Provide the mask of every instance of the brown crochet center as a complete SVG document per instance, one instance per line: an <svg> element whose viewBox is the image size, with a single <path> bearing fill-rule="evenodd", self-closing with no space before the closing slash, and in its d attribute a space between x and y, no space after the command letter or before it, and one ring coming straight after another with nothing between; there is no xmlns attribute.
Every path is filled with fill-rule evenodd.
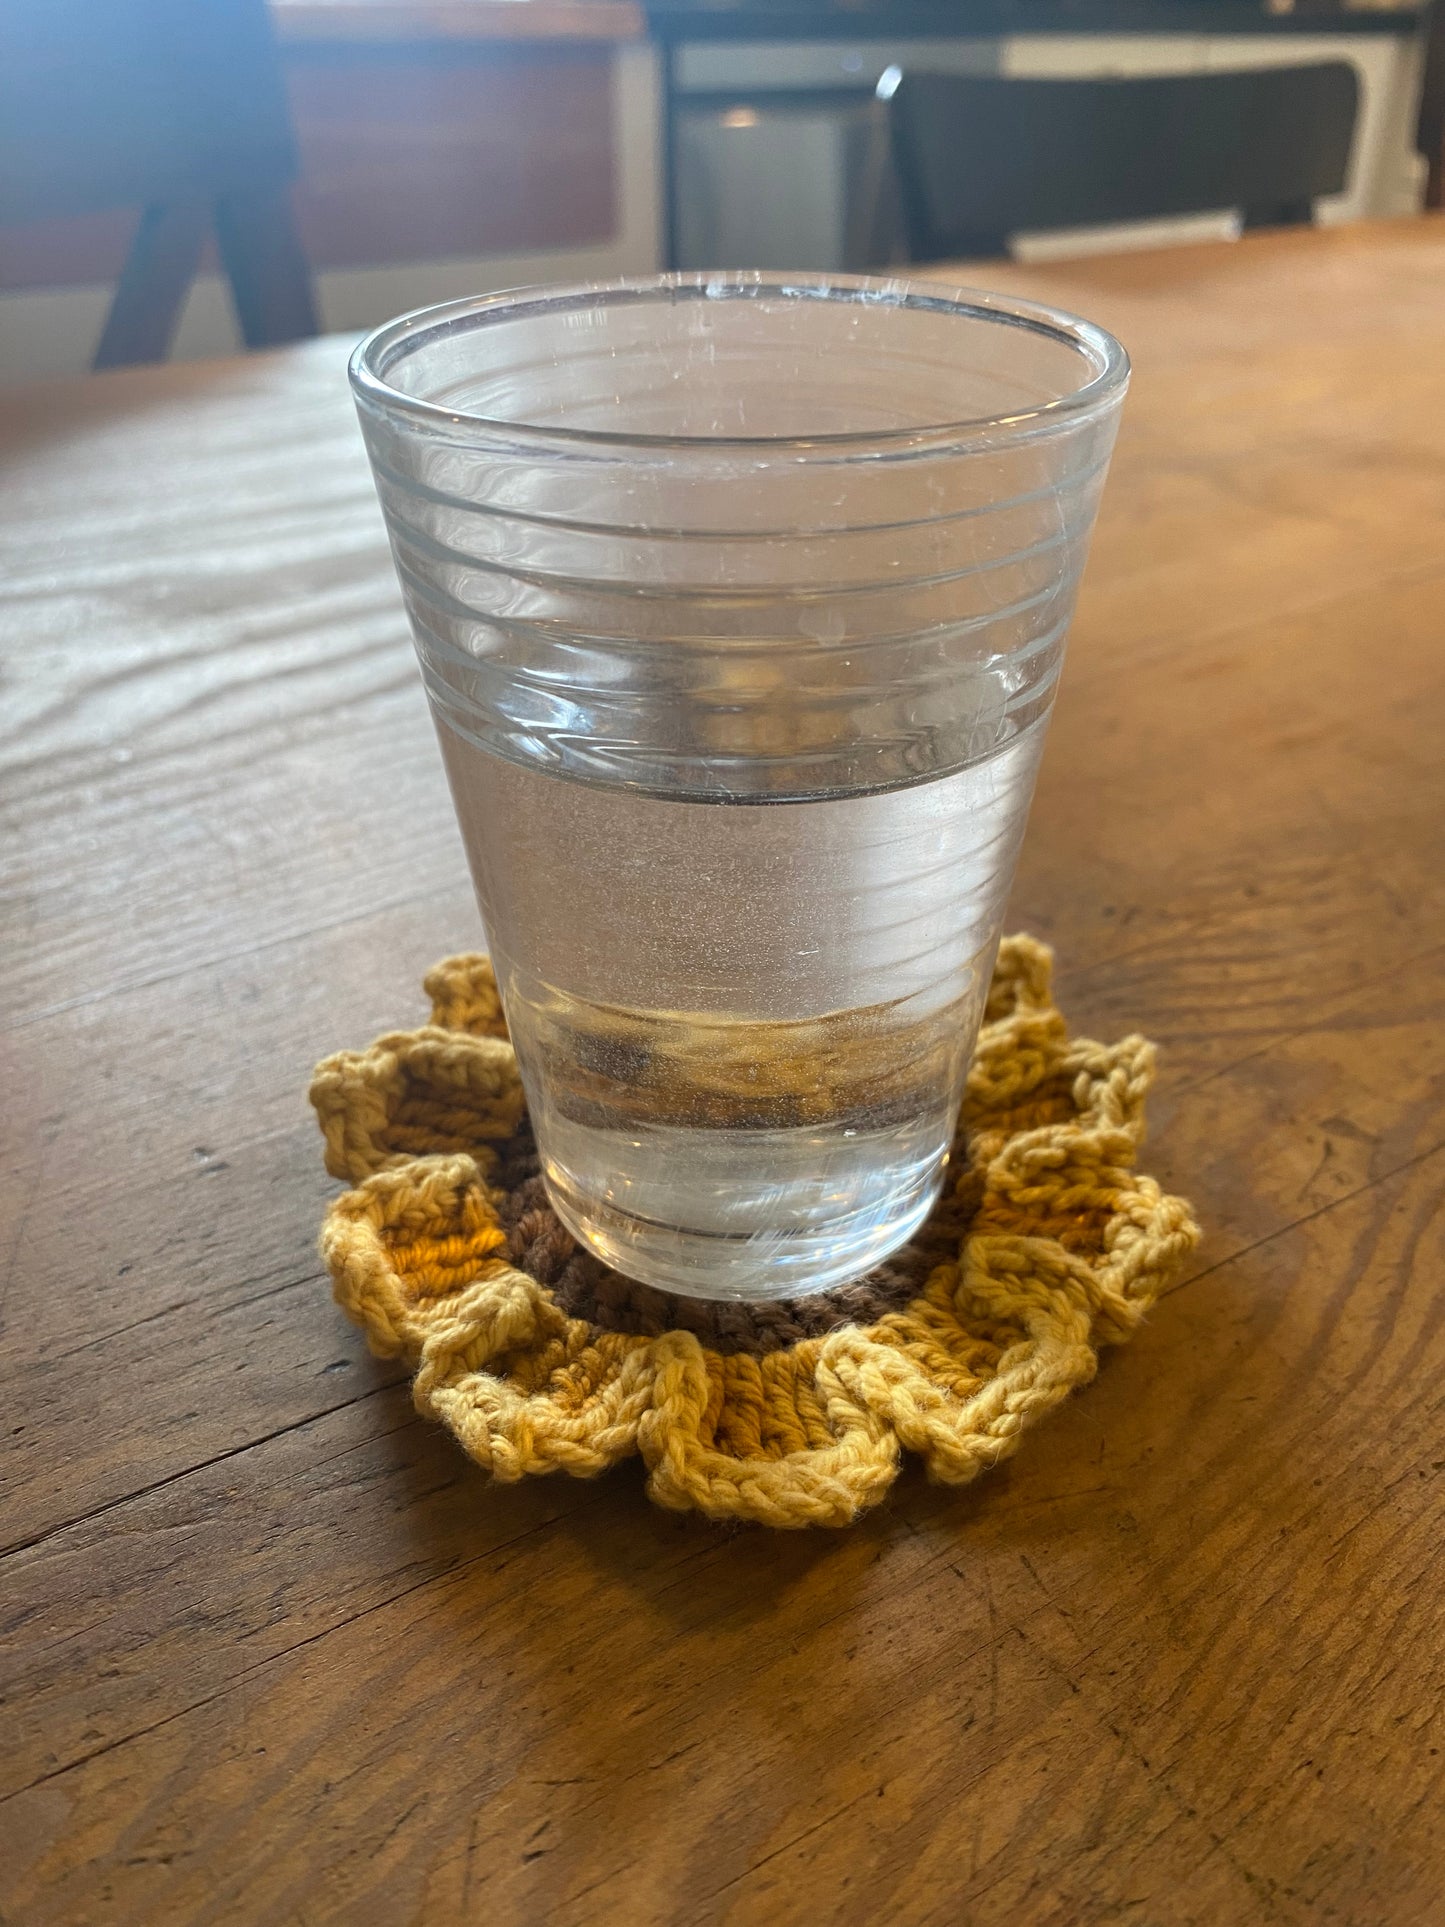
<svg viewBox="0 0 1445 1927"><path fill-rule="evenodd" d="M496 1180L506 1193L497 1214L508 1236L509 1261L545 1287L568 1316L584 1320L597 1329L653 1336L683 1328L717 1353L761 1356L851 1324L869 1326L919 1297L933 1269L957 1251L982 1196L982 1178L971 1173L957 1191L947 1191L918 1233L883 1265L845 1287L797 1298L749 1302L706 1300L664 1293L619 1274L578 1243L559 1220L548 1199L530 1127L526 1121L500 1151L502 1164Z"/></svg>

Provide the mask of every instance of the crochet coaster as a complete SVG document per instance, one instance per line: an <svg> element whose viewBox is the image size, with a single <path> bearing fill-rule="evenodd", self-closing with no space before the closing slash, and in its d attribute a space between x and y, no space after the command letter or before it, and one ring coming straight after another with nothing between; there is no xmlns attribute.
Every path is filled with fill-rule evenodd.
<svg viewBox="0 0 1445 1927"><path fill-rule="evenodd" d="M638 1453L658 1504L776 1526L845 1525L887 1492L906 1447L940 1480L960 1484L1015 1451L1024 1429L1095 1374L1099 1344L1126 1340L1199 1235L1188 1205L1134 1170L1154 1049L1137 1035L1110 1046L1071 1038L1050 997L1050 952L1019 935L1002 944L964 1102L950 1188L913 1242L854 1286L792 1301L745 1305L672 1298L621 1277L574 1243L547 1203L494 977L485 956L456 956L428 974L432 1022L322 1061L309 1091L325 1136L327 1170L355 1186L329 1208L320 1242L338 1302L365 1331L374 1352L413 1363L416 1407L448 1425L471 1456L500 1480L560 1470L586 1478Z"/></svg>

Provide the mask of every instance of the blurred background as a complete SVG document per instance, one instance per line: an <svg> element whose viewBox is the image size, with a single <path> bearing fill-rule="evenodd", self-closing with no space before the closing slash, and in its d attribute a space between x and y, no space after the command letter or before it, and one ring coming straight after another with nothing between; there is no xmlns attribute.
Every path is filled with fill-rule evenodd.
<svg viewBox="0 0 1445 1927"><path fill-rule="evenodd" d="M533 281L608 277L675 265L859 269L939 256L1038 256L1238 234L1244 226L1408 214L1441 201L1445 71L1439 10L1361 0L713 0L29 0L0 0L0 380L26 380L130 362L223 353L325 330L354 330L446 297Z"/></svg>

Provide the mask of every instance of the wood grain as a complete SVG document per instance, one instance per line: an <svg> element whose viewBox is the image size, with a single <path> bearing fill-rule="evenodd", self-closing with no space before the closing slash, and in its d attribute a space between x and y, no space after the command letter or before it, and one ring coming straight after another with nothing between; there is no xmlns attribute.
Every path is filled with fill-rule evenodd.
<svg viewBox="0 0 1445 1927"><path fill-rule="evenodd" d="M232 363L131 373L4 396L0 749L0 1292L6 1443L0 1565L0 1919L19 1923L652 1922L1286 1923L1402 1927L1439 1917L1440 1592L1445 893L1438 748L1445 711L1445 223L1420 222L988 276L1090 313L1124 335L1137 369L1012 912L1059 946L1063 1005L1083 1031L1146 1030L1165 1046L1148 1166L1197 1202L1208 1241L1143 1333L999 1475L961 1494L905 1479L888 1505L843 1536L737 1534L652 1511L629 1467L600 1482L490 1490L331 1307L311 1249L328 1185L302 1095L314 1056L420 1014L419 973L478 929L345 390L338 342Z"/></svg>

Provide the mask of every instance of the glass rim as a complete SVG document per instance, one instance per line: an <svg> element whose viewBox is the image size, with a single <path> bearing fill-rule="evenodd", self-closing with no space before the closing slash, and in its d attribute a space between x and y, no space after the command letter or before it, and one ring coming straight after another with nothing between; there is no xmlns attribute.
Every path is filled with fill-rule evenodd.
<svg viewBox="0 0 1445 1927"><path fill-rule="evenodd" d="M723 272L680 272L579 283L530 285L428 305L390 320L363 336L350 357L348 371L356 402L458 441L501 438L515 446L575 455L636 450L702 457L710 454L791 456L939 452L976 443L1013 443L1104 412L1121 398L1131 375L1128 355L1117 339L1099 325L1060 309L971 286L915 277L735 270ZM1068 393L1025 409L892 429L827 432L801 436L665 434L558 427L474 413L410 395L387 379L389 372L424 343L474 324L593 305L624 306L677 297L751 299L766 295L943 313L1042 334L1086 357L1094 372Z"/></svg>

